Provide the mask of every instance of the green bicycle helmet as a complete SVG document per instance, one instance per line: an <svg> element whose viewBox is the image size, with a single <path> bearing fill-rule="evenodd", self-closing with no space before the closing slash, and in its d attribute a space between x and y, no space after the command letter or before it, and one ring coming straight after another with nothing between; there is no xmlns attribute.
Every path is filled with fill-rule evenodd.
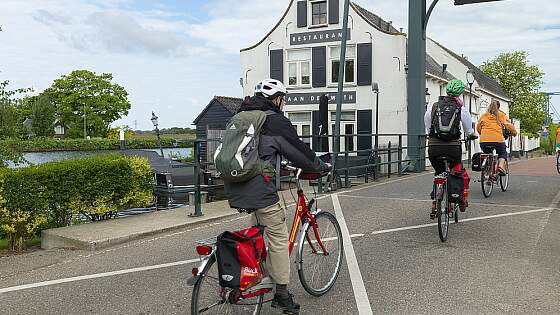
<svg viewBox="0 0 560 315"><path fill-rule="evenodd" d="M465 88L465 87L464 83L460 80L456 79L449 81L446 91L449 96L456 97L460 95L464 92Z"/></svg>

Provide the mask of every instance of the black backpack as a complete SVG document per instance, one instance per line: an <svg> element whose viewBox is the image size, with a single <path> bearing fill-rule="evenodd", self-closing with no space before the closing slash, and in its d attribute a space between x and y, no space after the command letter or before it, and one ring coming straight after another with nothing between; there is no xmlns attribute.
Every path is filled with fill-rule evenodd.
<svg viewBox="0 0 560 315"><path fill-rule="evenodd" d="M429 136L437 138L446 141L459 140L461 133L460 129L461 115L461 109L453 98L445 97L441 97L432 109L432 118Z"/></svg>

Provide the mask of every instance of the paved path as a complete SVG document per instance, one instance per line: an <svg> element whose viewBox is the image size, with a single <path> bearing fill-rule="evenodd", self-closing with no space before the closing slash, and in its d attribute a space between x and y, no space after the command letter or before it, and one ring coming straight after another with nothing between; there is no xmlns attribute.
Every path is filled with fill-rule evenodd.
<svg viewBox="0 0 560 315"><path fill-rule="evenodd" d="M488 200L482 196L479 183L471 183L471 207L460 216L461 223L450 226L448 243L439 242L436 225L428 217L430 202L428 195L431 185L431 174L410 175L340 193L336 198L326 196L319 200L320 208L336 213L332 199L338 199L352 245L356 263L345 264L334 289L322 298L314 298L305 293L294 274L292 288L302 306L302 314L356 314L379 313L402 314L511 314L560 314L560 212L558 203L560 198L560 176L555 172L554 158L525 161L513 165L509 192L496 191ZM170 233L158 235L94 252L54 250L4 258L0 258L0 304L4 313L11 314L189 314L191 289L186 286L185 281L196 258L193 247L193 240L214 236L226 229L242 228L249 223L246 215L237 215L214 223L204 223ZM369 303L363 303L360 297L362 285ZM266 304L262 314L275 314ZM348 264L352 267L353 278L349 275ZM355 276L357 266L360 277Z"/></svg>

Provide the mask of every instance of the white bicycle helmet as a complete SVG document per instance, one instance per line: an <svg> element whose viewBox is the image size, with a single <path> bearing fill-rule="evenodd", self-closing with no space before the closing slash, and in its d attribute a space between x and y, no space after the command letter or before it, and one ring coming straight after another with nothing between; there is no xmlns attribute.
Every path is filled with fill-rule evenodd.
<svg viewBox="0 0 560 315"><path fill-rule="evenodd" d="M272 99L278 96L282 96L287 94L287 91L283 83L278 80L272 79L265 79L257 84L255 88L255 94L259 93L268 99Z"/></svg>

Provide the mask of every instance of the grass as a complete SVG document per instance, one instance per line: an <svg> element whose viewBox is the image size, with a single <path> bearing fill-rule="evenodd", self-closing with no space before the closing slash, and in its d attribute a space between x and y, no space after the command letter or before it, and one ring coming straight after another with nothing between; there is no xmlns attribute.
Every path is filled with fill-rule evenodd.
<svg viewBox="0 0 560 315"><path fill-rule="evenodd" d="M192 140L196 138L196 135L192 134L162 134L159 136L163 139L167 138L168 139L181 139ZM146 140L156 140L157 138L156 134L150 133L146 133L142 134L137 134L133 135L130 137L131 139Z"/></svg>
<svg viewBox="0 0 560 315"><path fill-rule="evenodd" d="M31 239L25 241L25 247L28 249L38 246L40 246L41 242L41 238L40 236L36 236ZM7 239L0 239L0 252L9 252L9 243Z"/></svg>

